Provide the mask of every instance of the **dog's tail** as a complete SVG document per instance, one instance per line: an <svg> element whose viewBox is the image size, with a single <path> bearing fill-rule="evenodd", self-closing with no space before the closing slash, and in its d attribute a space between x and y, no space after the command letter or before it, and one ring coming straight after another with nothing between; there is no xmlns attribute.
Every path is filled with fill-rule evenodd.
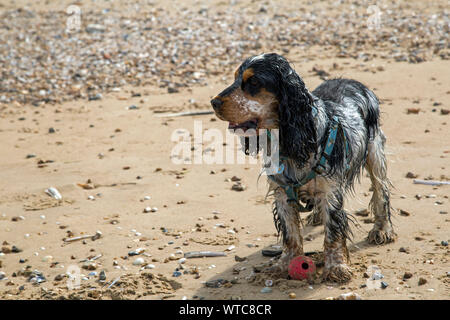
<svg viewBox="0 0 450 320"><path fill-rule="evenodd" d="M365 86L361 84L365 88L361 89L364 94L360 99L364 99L366 101L360 101L363 102L359 104L360 111L362 114L365 121L366 126L369 131L369 138L372 140L377 134L379 130L380 122L380 114L379 101L375 94Z"/></svg>

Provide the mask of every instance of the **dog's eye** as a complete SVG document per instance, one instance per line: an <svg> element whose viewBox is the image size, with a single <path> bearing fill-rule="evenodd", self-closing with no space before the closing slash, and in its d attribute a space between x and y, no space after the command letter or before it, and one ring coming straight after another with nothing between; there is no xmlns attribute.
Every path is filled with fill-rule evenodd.
<svg viewBox="0 0 450 320"><path fill-rule="evenodd" d="M251 77L248 81L250 85L254 86L258 86L259 85L259 81L254 77Z"/></svg>

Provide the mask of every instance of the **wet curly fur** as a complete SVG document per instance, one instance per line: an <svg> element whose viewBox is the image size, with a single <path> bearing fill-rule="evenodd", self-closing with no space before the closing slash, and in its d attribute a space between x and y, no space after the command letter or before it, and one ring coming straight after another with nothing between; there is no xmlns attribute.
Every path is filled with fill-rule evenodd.
<svg viewBox="0 0 450 320"><path fill-rule="evenodd" d="M369 206L375 218L375 224L368 237L369 242L375 244L384 244L395 240L395 235L391 224L390 183L387 177L386 161L384 147L386 139L380 127L380 118L379 102L374 93L358 81L347 79L335 79L326 81L313 91L309 92L303 81L285 58L273 53L250 57L237 69L234 83L213 99L212 103L217 116L221 119L230 122L230 126L244 128L250 124L258 129L279 129L279 146L281 162L285 168L283 172L272 176L269 180L269 190L275 197L273 212L276 229L281 235L284 246L283 256L278 264L279 270L286 270L290 259L303 253L303 248L298 207L287 196L285 191L279 186L298 183L319 163L327 141L333 117L338 117L340 125L333 151L329 157L327 171L296 190L299 200L309 205L313 212L307 220L312 224L324 224L325 230L324 252L325 258L324 279L341 282L349 281L352 274L348 265L348 252L345 241L351 237L348 215L344 208L344 199L346 195L353 192L355 183L359 179L364 168L369 172L374 192ZM254 154L258 152L260 147L250 150L247 137L242 137L244 151Z"/></svg>

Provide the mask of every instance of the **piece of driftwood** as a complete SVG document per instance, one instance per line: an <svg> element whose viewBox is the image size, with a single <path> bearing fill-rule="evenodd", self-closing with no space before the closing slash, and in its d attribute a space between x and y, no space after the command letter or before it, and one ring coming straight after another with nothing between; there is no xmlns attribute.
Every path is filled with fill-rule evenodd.
<svg viewBox="0 0 450 320"><path fill-rule="evenodd" d="M165 114L159 114L155 116L157 117L173 117L190 116L205 115L214 114L214 111L188 111L186 112L173 113Z"/></svg>
<svg viewBox="0 0 450 320"><path fill-rule="evenodd" d="M184 255L184 257L188 259L192 258L211 257L217 257L226 256L226 254L225 252L221 252L203 251L194 251L192 252L186 252Z"/></svg>
<svg viewBox="0 0 450 320"><path fill-rule="evenodd" d="M90 238L94 241L98 239L102 236L102 233L99 231L98 231L93 235L86 235L69 238L64 239L64 242L72 242L76 241Z"/></svg>
<svg viewBox="0 0 450 320"><path fill-rule="evenodd" d="M80 260L80 262L93 261L97 260L98 259L104 255L101 254L99 254L93 257L94 258L88 259L88 258Z"/></svg>
<svg viewBox="0 0 450 320"><path fill-rule="evenodd" d="M435 186L444 185L450 185L450 182L448 181L442 181L430 180L426 180L414 179L413 182L415 184L419 184Z"/></svg>

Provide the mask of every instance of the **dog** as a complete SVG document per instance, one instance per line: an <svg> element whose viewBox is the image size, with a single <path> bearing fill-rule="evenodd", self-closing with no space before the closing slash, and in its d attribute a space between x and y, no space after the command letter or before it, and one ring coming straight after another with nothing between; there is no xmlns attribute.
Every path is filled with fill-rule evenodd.
<svg viewBox="0 0 450 320"><path fill-rule="evenodd" d="M367 238L369 243L380 245L394 241L396 237L391 220L390 191L391 184L388 178L384 148L386 139L380 127L379 100L372 91L358 81L347 79L334 79L326 81L310 93L301 78L284 57L275 53L268 53L251 57L245 60L236 71L234 82L210 101L217 118L229 122L229 129L247 131L254 129L258 133L278 128L279 136L280 172L268 177L269 191L274 197L273 209L275 225L283 243L283 252L275 265L270 267L269 271L286 272L291 259L303 254L303 241L300 228L300 212L312 211L307 220L308 224L323 224L325 229L323 280L341 282L349 281L352 276L346 242L352 235L349 225L349 215L344 209L344 196L353 193L355 181L359 180L364 169L368 171L371 180L373 192L369 207L374 216L374 225Z"/></svg>

